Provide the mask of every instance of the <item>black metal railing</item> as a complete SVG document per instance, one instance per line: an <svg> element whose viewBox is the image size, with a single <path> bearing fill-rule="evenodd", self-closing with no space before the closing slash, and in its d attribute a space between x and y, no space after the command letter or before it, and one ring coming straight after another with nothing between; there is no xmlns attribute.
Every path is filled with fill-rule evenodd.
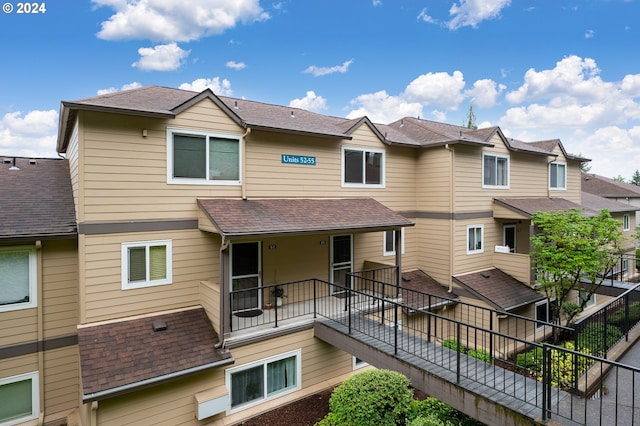
<svg viewBox="0 0 640 426"><path fill-rule="evenodd" d="M630 424L640 421L640 405L634 391L640 377L640 369L576 351L570 343L565 346L557 346L536 342L445 316L434 310L424 309L419 311L395 299L363 289L345 288L346 305L332 303L326 299L318 301L316 315L336 324L349 334L359 334L377 342L376 349L387 348L391 355L429 363L454 373L456 385L462 386L469 380L486 386L509 398L495 398L504 403L508 399L519 402L524 411L536 406L543 421L561 418L580 424ZM523 367L513 358L504 353L532 353L528 367ZM589 398L594 394L601 395L600 399ZM626 399L625 405L618 402L622 399ZM407 315L411 311L418 315Z"/></svg>
<svg viewBox="0 0 640 426"><path fill-rule="evenodd" d="M607 352L624 338L628 342L629 332L640 323L640 285L636 285L591 314L575 322L575 347L579 350L585 350L594 355L607 358Z"/></svg>

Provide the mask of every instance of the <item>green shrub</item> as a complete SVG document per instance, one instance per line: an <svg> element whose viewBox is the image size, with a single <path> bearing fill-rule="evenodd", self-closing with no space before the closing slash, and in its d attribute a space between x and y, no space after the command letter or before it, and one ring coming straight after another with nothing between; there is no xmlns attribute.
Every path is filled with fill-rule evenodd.
<svg viewBox="0 0 640 426"><path fill-rule="evenodd" d="M474 358L478 359L487 363L491 363L491 357L489 351L483 349L473 350L471 349L467 351L467 355Z"/></svg>
<svg viewBox="0 0 640 426"><path fill-rule="evenodd" d="M333 390L329 403L330 413L317 425L322 426L355 425L366 426L389 425L387 426L405 425L406 421L413 399L413 391L409 386L410 382L405 376L399 373L387 370L376 369L362 372L350 377Z"/></svg>
<svg viewBox="0 0 640 426"><path fill-rule="evenodd" d="M604 336L605 325L602 323L593 323L586 326L578 335L578 350L582 352L586 350L591 354L597 355L599 356L603 354L605 349ZM621 339L623 335L620 329L612 325L606 325L607 337L607 349L611 348L616 343Z"/></svg>
<svg viewBox="0 0 640 426"><path fill-rule="evenodd" d="M551 357L551 382L553 386L563 390L568 390L573 389L574 381L581 376L591 365L591 359L586 357L575 357L573 353L555 349L551 349L550 353ZM571 351L574 351L574 343L567 342L561 346ZM540 382L544 379L541 371L538 371L537 377ZM580 352L590 355L588 349L585 349ZM574 360L577 361L577 365L574 364Z"/></svg>
<svg viewBox="0 0 640 426"><path fill-rule="evenodd" d="M629 325L632 326L637 323L640 318L640 301L636 301L629 304ZM624 307L609 316L609 322L619 324L624 324L625 320L625 309Z"/></svg>
<svg viewBox="0 0 640 426"><path fill-rule="evenodd" d="M421 401L413 401L407 423L407 426L477 426L482 425L482 423L440 401L433 397L429 397Z"/></svg>
<svg viewBox="0 0 640 426"><path fill-rule="evenodd" d="M528 370L531 372L536 372L542 369L543 354L543 350L541 347L537 347L532 350L518 354L516 357L516 365L520 367Z"/></svg>
<svg viewBox="0 0 640 426"><path fill-rule="evenodd" d="M453 339L448 339L443 341L442 344L442 346L453 350L457 350L458 348L458 343L457 339L451 338ZM461 344L460 348L462 349L464 348Z"/></svg>

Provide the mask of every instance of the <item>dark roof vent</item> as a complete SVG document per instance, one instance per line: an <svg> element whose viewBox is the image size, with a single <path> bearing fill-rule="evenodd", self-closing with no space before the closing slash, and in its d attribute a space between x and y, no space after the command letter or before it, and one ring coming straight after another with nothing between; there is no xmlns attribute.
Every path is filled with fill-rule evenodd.
<svg viewBox="0 0 640 426"><path fill-rule="evenodd" d="M486 279L490 278L490 275L486 273L481 273L481 276Z"/></svg>
<svg viewBox="0 0 640 426"><path fill-rule="evenodd" d="M14 157L12 162L12 166L8 169L11 170L20 170L19 167L16 166L16 158Z"/></svg>
<svg viewBox="0 0 640 426"><path fill-rule="evenodd" d="M153 322L153 328L154 332L158 332L167 330L167 326L165 322L160 320L158 320Z"/></svg>
<svg viewBox="0 0 640 426"><path fill-rule="evenodd" d="M35 159L30 159L29 162L30 165L35 165L37 164L37 160Z"/></svg>

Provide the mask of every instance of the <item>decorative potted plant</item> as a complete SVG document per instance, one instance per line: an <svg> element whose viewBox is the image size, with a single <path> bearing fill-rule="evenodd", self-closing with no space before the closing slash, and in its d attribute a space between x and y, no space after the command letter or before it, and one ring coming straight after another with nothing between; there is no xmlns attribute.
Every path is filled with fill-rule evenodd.
<svg viewBox="0 0 640 426"><path fill-rule="evenodd" d="M283 301L284 296L285 298L284 291L281 287L275 287L273 291L273 294L275 298L276 302L276 306L278 307L282 306L283 302Z"/></svg>

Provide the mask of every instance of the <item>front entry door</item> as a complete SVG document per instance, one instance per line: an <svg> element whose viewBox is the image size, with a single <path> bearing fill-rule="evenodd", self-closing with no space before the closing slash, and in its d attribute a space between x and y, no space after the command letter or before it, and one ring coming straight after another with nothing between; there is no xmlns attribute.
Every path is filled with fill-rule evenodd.
<svg viewBox="0 0 640 426"><path fill-rule="evenodd" d="M352 236L350 235L331 236L331 283L341 286L351 288L352 284L347 274L353 271L353 263ZM339 287L331 286L331 294L344 290Z"/></svg>
<svg viewBox="0 0 640 426"><path fill-rule="evenodd" d="M504 225L503 230L503 245L509 247L511 253L516 253L516 225L510 224L508 225Z"/></svg>
<svg viewBox="0 0 640 426"><path fill-rule="evenodd" d="M231 246L230 258L231 256L231 290L233 295L231 308L233 312L243 311L257 309L261 306L261 293L258 288L261 286L260 269L260 265L261 259L259 242L248 242L246 243L233 243Z"/></svg>

